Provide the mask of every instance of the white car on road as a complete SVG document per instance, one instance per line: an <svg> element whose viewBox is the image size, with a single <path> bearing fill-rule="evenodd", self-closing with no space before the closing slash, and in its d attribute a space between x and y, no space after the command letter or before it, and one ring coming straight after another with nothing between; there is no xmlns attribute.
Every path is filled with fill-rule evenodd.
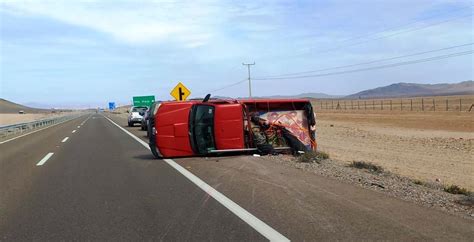
<svg viewBox="0 0 474 242"><path fill-rule="evenodd" d="M130 127L134 126L135 123L141 123L143 116L148 108L144 106L132 106L129 112L128 119L128 126Z"/></svg>

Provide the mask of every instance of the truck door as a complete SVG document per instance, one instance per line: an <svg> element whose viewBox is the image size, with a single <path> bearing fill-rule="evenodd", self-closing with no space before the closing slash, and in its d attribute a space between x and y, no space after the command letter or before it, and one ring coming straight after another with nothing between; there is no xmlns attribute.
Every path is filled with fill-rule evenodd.
<svg viewBox="0 0 474 242"><path fill-rule="evenodd" d="M244 137L244 121L242 105L240 104L223 104L219 105L216 105L215 116L214 123L215 121L215 131L214 129L216 147L218 150L231 149L241 149L245 148Z"/></svg>

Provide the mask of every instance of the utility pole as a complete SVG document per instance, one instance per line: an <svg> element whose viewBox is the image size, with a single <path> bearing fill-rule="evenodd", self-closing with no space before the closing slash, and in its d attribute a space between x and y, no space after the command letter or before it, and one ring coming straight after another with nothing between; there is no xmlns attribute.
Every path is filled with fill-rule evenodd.
<svg viewBox="0 0 474 242"><path fill-rule="evenodd" d="M248 73L249 89L249 98L252 98L251 83L250 67L251 65L255 65L255 62L251 63L242 63L242 64L247 66L248 68Z"/></svg>

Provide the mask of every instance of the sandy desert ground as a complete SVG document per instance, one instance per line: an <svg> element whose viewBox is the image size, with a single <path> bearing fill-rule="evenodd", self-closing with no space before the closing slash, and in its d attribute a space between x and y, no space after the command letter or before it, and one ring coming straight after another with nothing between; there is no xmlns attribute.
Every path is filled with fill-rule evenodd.
<svg viewBox="0 0 474 242"><path fill-rule="evenodd" d="M42 119L57 117L63 115L63 114L42 113L17 114L13 113L3 113L1 114L0 115L0 126L3 126L13 124L29 122Z"/></svg>
<svg viewBox="0 0 474 242"><path fill-rule="evenodd" d="M404 113L384 112L350 113L317 111L318 143L320 149L330 154L331 158L344 162L361 161L371 162L380 165L387 170L395 173L424 181L439 181L444 184L454 184L474 190L474 113L462 112L410 112Z"/></svg>

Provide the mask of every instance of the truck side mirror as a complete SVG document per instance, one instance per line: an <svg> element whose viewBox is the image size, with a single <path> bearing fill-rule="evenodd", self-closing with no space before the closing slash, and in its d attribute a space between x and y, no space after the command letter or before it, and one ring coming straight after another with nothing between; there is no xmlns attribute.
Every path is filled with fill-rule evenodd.
<svg viewBox="0 0 474 242"><path fill-rule="evenodd" d="M204 103L209 101L209 100L211 96L211 94L207 94L203 100L202 102Z"/></svg>
<svg viewBox="0 0 474 242"><path fill-rule="evenodd" d="M128 113L131 111L127 110L125 111Z"/></svg>

